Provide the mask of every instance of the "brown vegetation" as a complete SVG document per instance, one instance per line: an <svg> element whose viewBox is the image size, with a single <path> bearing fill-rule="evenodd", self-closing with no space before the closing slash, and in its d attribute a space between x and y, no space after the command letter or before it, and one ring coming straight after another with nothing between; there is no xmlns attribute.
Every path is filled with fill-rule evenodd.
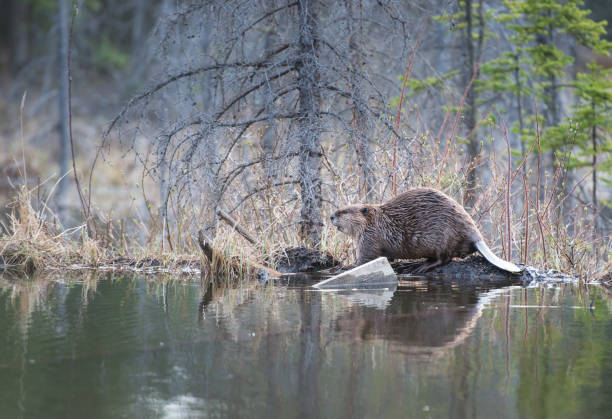
<svg viewBox="0 0 612 419"><path fill-rule="evenodd" d="M593 227L590 209L578 202L569 211L571 223L558 210L566 199L584 180L588 174L566 187L567 192L564 196L557 189L565 175L563 166L539 182L531 178L540 172L521 174L526 158L509 171L493 159L487 167L490 171L492 182L475 194L475 205L470 212L491 247L509 259L546 268L553 268L587 278L610 269L610 261L601 263L601 258L610 254L610 242L605 236L593 241ZM5 227L7 234L0 236L0 258L4 266L28 272L50 268L115 266L179 270L188 266L199 266L202 258L196 237L189 232L197 222L190 207L182 208L176 223L170 226L151 211L148 222L141 220L135 225L143 227L139 234L127 234L123 222L99 216L90 238L82 226L62 232L49 221L52 217L44 204L39 212L32 208L33 193L22 186L13 205L9 223ZM286 223L299 208L286 200L286 192L264 188L261 192L250 197L240 212L234 211L234 219L217 226L213 247L221 252L222 257L209 272L226 272L231 277L253 274L252 265L235 262L272 260L271 255L300 244L296 226ZM458 146L450 143L448 152L430 137L424 137L412 147L416 158L412 170L413 186L429 186L441 188L460 200L464 192L467 170L453 157ZM336 259L350 262L355 260L355 250L351 239L338 232L330 225L324 225L320 249L330 252ZM332 184L338 192L337 203L351 202L349 191L357 187L359 166L346 163L343 176L334 178ZM378 182L379 191L386 191L392 181ZM249 231L237 232L237 225L249 226ZM537 162L539 154L535 148L531 152ZM332 213L333 207L327 207L326 214ZM539 192L533 184L542 184ZM476 170L485 170L482 163ZM245 239L245 234L256 241Z"/></svg>

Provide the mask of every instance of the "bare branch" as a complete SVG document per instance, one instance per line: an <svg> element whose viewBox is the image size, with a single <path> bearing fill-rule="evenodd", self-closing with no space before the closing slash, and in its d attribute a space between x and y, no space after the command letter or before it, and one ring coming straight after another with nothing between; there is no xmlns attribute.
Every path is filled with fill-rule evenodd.
<svg viewBox="0 0 612 419"><path fill-rule="evenodd" d="M255 195L259 193L276 187L300 183L296 180L289 180L285 181L279 182L261 187L253 190L243 197L229 212L232 213L240 207L246 200Z"/></svg>
<svg viewBox="0 0 612 419"><path fill-rule="evenodd" d="M141 94L130 99L117 116L111 122L104 134L104 139L108 136L116 124L127 112L134 104L152 95L170 84L184 78L189 77L209 71L231 68L254 68L259 69L269 67L275 67L283 65L291 65L288 61L283 64L283 62L271 64L269 60L271 56L278 54L288 48L291 44L285 44L280 47L259 61L251 62L237 61L237 62L222 64L218 63L201 67L174 75L164 81L157 84L152 88ZM283 75L288 73L290 70L283 73Z"/></svg>

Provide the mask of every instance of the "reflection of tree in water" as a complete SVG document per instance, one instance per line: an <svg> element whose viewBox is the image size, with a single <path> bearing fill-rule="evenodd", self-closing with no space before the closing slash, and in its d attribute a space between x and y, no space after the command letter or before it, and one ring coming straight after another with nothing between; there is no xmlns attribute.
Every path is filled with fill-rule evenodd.
<svg viewBox="0 0 612 419"><path fill-rule="evenodd" d="M300 347L298 381L298 394L300 394L299 417L309 418L314 417L320 417L318 402L319 401L318 390L319 372L322 366L321 335L321 316L322 312L321 301L316 294L306 292L301 290L301 294L298 300L301 323L300 334Z"/></svg>
<svg viewBox="0 0 612 419"><path fill-rule="evenodd" d="M225 318L230 318L234 317L234 312L240 307L258 301L260 297L270 296L271 299L271 293L265 293L266 286L262 286L256 281L246 279L231 282L202 280L200 283L200 295L198 307L198 322L200 325L205 318L207 310L213 309L216 315Z"/></svg>

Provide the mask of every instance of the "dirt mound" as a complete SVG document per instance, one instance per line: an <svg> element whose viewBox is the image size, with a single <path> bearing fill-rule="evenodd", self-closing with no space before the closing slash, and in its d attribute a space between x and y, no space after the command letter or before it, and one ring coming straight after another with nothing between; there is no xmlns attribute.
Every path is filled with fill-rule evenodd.
<svg viewBox="0 0 612 419"><path fill-rule="evenodd" d="M422 276L449 279L460 279L468 281L480 280L501 281L509 280L513 282L527 284L534 282L577 282L577 278L573 276L554 270L549 270L545 271L531 266L523 266L523 271L519 274L512 274L504 271L492 265L482 256L478 254L473 254L463 259L453 260L449 263L445 265L437 267L427 272ZM404 262L391 263L397 274L412 274L414 271L422 262Z"/></svg>
<svg viewBox="0 0 612 419"><path fill-rule="evenodd" d="M295 247L286 249L273 255L269 263L276 267L277 270L284 273L311 272L320 271L342 265L339 261L335 260L331 254L310 248L302 247Z"/></svg>
<svg viewBox="0 0 612 419"><path fill-rule="evenodd" d="M482 279L496 276L507 277L508 273L497 268L490 263L482 256L474 254L460 260L453 260L447 264L436 267L424 274L424 276L442 276L450 278L478 278ZM399 274L411 274L424 262L420 261L412 262L408 261L401 261L392 263L395 272Z"/></svg>

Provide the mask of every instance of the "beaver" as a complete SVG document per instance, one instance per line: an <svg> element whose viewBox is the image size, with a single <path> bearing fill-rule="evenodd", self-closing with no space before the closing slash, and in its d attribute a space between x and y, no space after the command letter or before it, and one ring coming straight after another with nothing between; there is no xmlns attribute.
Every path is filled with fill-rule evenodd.
<svg viewBox="0 0 612 419"><path fill-rule="evenodd" d="M461 205L447 195L437 190L429 188L418 188L404 192L384 204L376 205L368 204L347 206L336 211L330 217L332 223L340 231L357 239L359 252L359 265L382 256L394 259L410 259L427 258L426 262L417 269L415 273L423 273L437 266L446 264L454 257L464 257L478 250L489 262L501 269L513 273L522 272L519 267L496 256L485 243L474 221Z"/></svg>

